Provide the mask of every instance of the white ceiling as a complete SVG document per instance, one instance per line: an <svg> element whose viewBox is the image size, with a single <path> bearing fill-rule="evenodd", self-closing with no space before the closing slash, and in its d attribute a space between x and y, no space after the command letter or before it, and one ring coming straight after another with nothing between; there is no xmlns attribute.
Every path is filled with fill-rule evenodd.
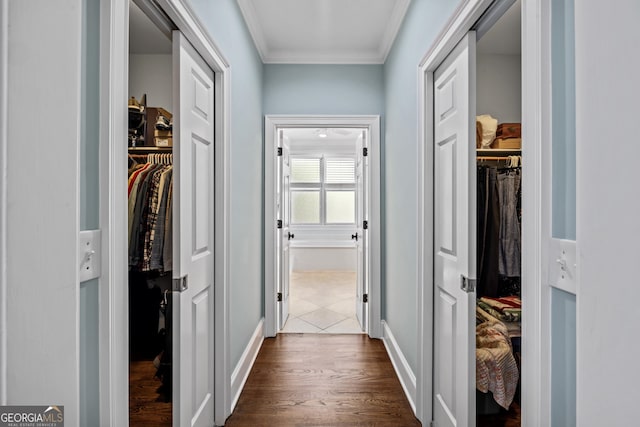
<svg viewBox="0 0 640 427"><path fill-rule="evenodd" d="M336 152L347 152L351 153L355 151L357 141L362 132L362 129L339 128L290 128L284 130L284 138L288 141L292 153L303 151L318 150ZM326 131L327 137L323 138L318 135Z"/></svg>
<svg viewBox="0 0 640 427"><path fill-rule="evenodd" d="M486 33L478 42L477 49L478 53L493 54L516 55L521 54L521 0L517 0L504 14Z"/></svg>
<svg viewBox="0 0 640 427"><path fill-rule="evenodd" d="M267 63L383 63L392 45L411 0L237 0L263 61ZM478 42L478 52L488 54L520 54L521 38L521 0L517 1ZM132 0L130 6L130 54L171 54L172 48L171 41L147 16Z"/></svg>
<svg viewBox="0 0 640 427"><path fill-rule="evenodd" d="M410 0L237 0L255 44L264 63L362 64L384 63L408 8Z"/></svg>

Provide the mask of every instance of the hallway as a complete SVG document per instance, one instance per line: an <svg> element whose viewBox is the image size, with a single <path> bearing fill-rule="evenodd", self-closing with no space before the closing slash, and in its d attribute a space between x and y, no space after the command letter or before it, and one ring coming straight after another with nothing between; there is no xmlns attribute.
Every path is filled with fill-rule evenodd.
<svg viewBox="0 0 640 427"><path fill-rule="evenodd" d="M295 334L281 334L274 338L265 339L233 414L227 420L226 426L318 426L323 425L342 426L365 425L390 426L420 426L419 421L414 416L381 340L371 340L365 335Z"/></svg>

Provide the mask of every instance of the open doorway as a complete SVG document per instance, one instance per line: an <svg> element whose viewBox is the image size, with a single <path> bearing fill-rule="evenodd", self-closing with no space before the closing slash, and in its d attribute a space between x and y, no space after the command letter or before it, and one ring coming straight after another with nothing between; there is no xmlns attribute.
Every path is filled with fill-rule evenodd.
<svg viewBox="0 0 640 427"><path fill-rule="evenodd" d="M129 81L127 163L128 232L129 406L129 423L133 425L212 425L214 421L214 322L215 212L214 149L215 143L215 73L200 53L171 20L162 19L163 31L158 30L157 18L149 19L158 10L141 1L140 8L130 2Z"/></svg>
<svg viewBox="0 0 640 427"><path fill-rule="evenodd" d="M265 336L274 336L280 332L368 333L370 337L381 338L380 297L380 178L379 116L266 116L265 124Z"/></svg>
<svg viewBox="0 0 640 427"><path fill-rule="evenodd" d="M366 138L366 130L358 128L292 128L281 130L283 154L280 163L280 208L287 240L282 245L282 255L280 280L284 282L284 299L289 299L288 314L281 319L280 331L287 333L362 333L365 329L362 302L358 303L357 295L366 294L366 281L362 274L363 268L358 269L358 251L363 242L362 230L358 227L358 218L365 218L363 174L364 168L363 143Z"/></svg>
<svg viewBox="0 0 640 427"><path fill-rule="evenodd" d="M172 38L160 30L134 2L129 2L129 31L128 174L129 225L128 242L129 277L128 284L129 306L129 420L131 425L150 423L159 426L172 426L172 399L172 257L173 253L172 234L173 227L172 214L173 165L172 120L173 103ZM154 193L159 203L153 204L148 201Z"/></svg>
<svg viewBox="0 0 640 427"><path fill-rule="evenodd" d="M478 426L521 426L521 356L522 334L521 321L523 316L521 269L522 170L527 166L522 160L522 133L521 0L498 3L498 9L490 9L477 25L476 68L477 162L476 179L477 183L476 320L476 418Z"/></svg>

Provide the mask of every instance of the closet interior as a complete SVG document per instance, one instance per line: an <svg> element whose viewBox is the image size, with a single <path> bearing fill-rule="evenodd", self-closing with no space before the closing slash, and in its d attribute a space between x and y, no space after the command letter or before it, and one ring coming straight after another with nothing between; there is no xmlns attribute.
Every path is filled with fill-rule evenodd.
<svg viewBox="0 0 640 427"><path fill-rule="evenodd" d="M129 368L130 425L170 426L172 422L172 312L171 301L173 208L172 197L172 107L173 103L172 76L172 43L170 37L163 33L134 2L130 3L128 129L128 213Z"/></svg>
<svg viewBox="0 0 640 427"><path fill-rule="evenodd" d="M521 153L522 142L521 127L521 12L520 1L516 1L484 34L478 29L476 65L476 87L477 209L477 265L476 336L476 405L478 426L520 426L521 321L522 313L521 290L521 173L523 165Z"/></svg>

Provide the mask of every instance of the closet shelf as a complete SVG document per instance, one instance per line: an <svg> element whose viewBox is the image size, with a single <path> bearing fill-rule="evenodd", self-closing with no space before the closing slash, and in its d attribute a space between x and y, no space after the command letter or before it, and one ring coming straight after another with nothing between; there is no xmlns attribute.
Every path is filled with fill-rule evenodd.
<svg viewBox="0 0 640 427"><path fill-rule="evenodd" d="M478 155L491 155L498 156L503 155L501 156L517 155L521 154L522 149L477 149L476 151Z"/></svg>
<svg viewBox="0 0 640 427"><path fill-rule="evenodd" d="M172 147L167 147L147 146L140 146L136 147L128 147L129 152L147 152L151 151L168 152L172 152Z"/></svg>

